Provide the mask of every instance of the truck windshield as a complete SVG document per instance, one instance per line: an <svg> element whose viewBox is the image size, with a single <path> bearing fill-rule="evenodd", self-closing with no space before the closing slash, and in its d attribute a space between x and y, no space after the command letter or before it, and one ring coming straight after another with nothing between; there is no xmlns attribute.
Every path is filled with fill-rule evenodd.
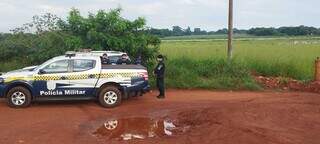
<svg viewBox="0 0 320 144"><path fill-rule="evenodd" d="M33 71L39 66L34 67L27 70L29 71Z"/></svg>
<svg viewBox="0 0 320 144"><path fill-rule="evenodd" d="M42 64L38 66L32 70L29 71L33 71L40 70L38 69L52 62L53 58L51 59L50 59Z"/></svg>

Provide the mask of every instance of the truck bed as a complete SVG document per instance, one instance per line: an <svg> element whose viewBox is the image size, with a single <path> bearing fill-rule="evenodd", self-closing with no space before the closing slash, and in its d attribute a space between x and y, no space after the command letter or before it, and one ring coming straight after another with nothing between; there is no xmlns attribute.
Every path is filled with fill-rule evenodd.
<svg viewBox="0 0 320 144"><path fill-rule="evenodd" d="M132 65L134 64L130 65L107 65L103 64L102 67L102 69L142 69L146 70L146 67L145 67L141 65Z"/></svg>

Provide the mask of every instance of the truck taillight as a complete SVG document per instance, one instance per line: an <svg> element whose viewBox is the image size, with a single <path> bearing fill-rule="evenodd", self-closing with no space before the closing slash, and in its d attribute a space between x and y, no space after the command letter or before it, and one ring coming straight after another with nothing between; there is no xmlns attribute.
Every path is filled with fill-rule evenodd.
<svg viewBox="0 0 320 144"><path fill-rule="evenodd" d="M140 72L139 75L145 79L143 80L148 80L148 72Z"/></svg>

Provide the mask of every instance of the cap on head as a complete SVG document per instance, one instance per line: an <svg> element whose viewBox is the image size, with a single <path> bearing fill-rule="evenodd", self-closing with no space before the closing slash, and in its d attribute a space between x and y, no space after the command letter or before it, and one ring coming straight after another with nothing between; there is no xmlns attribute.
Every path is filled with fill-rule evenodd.
<svg viewBox="0 0 320 144"><path fill-rule="evenodd" d="M128 55L126 54L122 54L121 58L126 59L128 58Z"/></svg>
<svg viewBox="0 0 320 144"><path fill-rule="evenodd" d="M107 53L104 53L103 56L106 57L108 56Z"/></svg>
<svg viewBox="0 0 320 144"><path fill-rule="evenodd" d="M163 55L158 55L157 58L162 59L163 59Z"/></svg>

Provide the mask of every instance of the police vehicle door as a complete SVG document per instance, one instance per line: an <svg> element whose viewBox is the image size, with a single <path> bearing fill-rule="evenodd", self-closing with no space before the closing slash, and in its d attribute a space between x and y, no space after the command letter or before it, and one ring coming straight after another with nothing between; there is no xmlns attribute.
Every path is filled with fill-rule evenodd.
<svg viewBox="0 0 320 144"><path fill-rule="evenodd" d="M61 60L57 60L50 63L39 69L38 73L34 75L34 80L33 85L35 90L35 94L42 97L47 96L58 96L71 95L69 89L70 83L68 78L71 76L71 60L67 59L63 59Z"/></svg>
<svg viewBox="0 0 320 144"><path fill-rule="evenodd" d="M95 86L97 81L99 77L100 69L95 59L86 59L72 58L71 62L72 76L69 77L70 83L70 88L73 88L79 91L77 95L86 96L93 96L95 91Z"/></svg>

